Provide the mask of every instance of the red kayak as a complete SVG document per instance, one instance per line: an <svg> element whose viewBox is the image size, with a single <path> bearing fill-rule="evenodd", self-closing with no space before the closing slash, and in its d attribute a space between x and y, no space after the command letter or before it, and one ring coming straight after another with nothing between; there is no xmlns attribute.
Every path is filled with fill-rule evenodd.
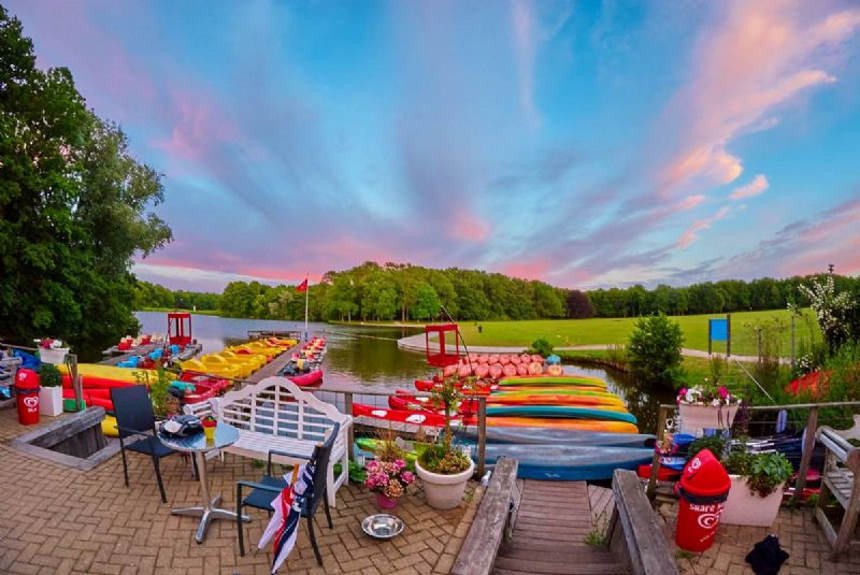
<svg viewBox="0 0 860 575"><path fill-rule="evenodd" d="M461 384L454 384L466 395L489 395L491 391L495 390L499 387L494 384L479 383L474 389L463 390ZM414 385L417 391L431 392L437 389L439 385L436 381L428 380L415 380Z"/></svg>
<svg viewBox="0 0 860 575"><path fill-rule="evenodd" d="M390 409L355 403L353 406L353 415L370 417L384 420L408 423L418 425L424 425L436 427L442 427L445 423L445 418L440 414L425 412L418 412L410 410ZM452 420L452 425L459 425L461 422ZM468 421L463 422L467 424L474 424L474 420Z"/></svg>
<svg viewBox="0 0 860 575"><path fill-rule="evenodd" d="M322 384L323 380L323 372L320 368L302 375L284 376L300 387L316 387Z"/></svg>
<svg viewBox="0 0 860 575"><path fill-rule="evenodd" d="M125 381L100 377L88 375L81 375L80 378L82 383L82 387L86 389L109 389L115 387L125 387L134 385L138 385L135 382ZM63 388L71 388L72 386L71 376L67 374L62 375Z"/></svg>
<svg viewBox="0 0 860 575"><path fill-rule="evenodd" d="M231 389L233 385L232 381L222 378L216 376L189 371L183 371L179 377L179 381L188 382L197 385L204 385L213 390L218 395L222 394Z"/></svg>
<svg viewBox="0 0 860 575"><path fill-rule="evenodd" d="M82 389L82 398L87 406L98 406L103 407L105 411L113 413L114 411L114 406L109 394L109 390L91 389ZM75 399L75 394L73 389L69 388L64 388L62 394L64 399ZM107 397L101 392L108 392Z"/></svg>
<svg viewBox="0 0 860 575"><path fill-rule="evenodd" d="M429 398L417 397L407 390L397 389L394 395L388 397L389 408L423 412L442 415L444 410L434 406L434 402ZM469 417L477 412L477 401L473 400L462 401L458 409L458 413L463 416Z"/></svg>

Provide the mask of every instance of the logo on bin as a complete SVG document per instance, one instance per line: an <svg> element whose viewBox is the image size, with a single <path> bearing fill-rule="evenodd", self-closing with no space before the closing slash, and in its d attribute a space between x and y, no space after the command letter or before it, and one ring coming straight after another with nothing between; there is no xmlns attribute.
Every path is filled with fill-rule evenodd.
<svg viewBox="0 0 860 575"><path fill-rule="evenodd" d="M29 409L34 409L38 407L39 401L38 396L29 396L23 398L23 402L25 406Z"/></svg>
<svg viewBox="0 0 860 575"><path fill-rule="evenodd" d="M720 513L705 513L698 516L697 521L698 525L703 529L711 529L715 527L719 521Z"/></svg>

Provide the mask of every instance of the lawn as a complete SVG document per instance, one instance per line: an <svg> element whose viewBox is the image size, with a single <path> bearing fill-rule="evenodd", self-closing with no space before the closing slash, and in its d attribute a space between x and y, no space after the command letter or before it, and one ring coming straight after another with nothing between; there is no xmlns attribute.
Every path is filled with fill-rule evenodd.
<svg viewBox="0 0 860 575"><path fill-rule="evenodd" d="M557 347L568 346L606 344L625 344L634 327L636 318L594 318L581 320L485 321L477 322L460 322L460 328L466 342L470 345L528 346L538 338L545 338ZM779 355L790 356L790 343L791 337L790 316L787 310L731 313L732 353L736 355L757 355L757 342L756 327L768 326L779 335ZM680 324L685 336L684 348L708 350L708 318L726 317L724 313L706 315L678 316L671 318ZM796 340L798 347L802 339L809 340L811 331L814 337L820 338L818 329L809 310L804 310L804 318L796 321ZM725 351L725 345L721 342L714 345L714 351Z"/></svg>

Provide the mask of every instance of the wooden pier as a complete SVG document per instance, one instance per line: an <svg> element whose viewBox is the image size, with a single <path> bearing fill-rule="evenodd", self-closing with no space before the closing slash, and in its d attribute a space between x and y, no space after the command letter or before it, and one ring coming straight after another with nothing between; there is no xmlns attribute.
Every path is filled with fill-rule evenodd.
<svg viewBox="0 0 860 575"><path fill-rule="evenodd" d="M522 484L522 494L512 539L502 544L496 557L492 573L499 575L554 574L573 575L611 575L629 573L629 568L607 549L586 543L590 533L597 533L601 525L593 525L588 485L584 482L564 482L524 480ZM610 495L596 490L595 494L605 503Z"/></svg>

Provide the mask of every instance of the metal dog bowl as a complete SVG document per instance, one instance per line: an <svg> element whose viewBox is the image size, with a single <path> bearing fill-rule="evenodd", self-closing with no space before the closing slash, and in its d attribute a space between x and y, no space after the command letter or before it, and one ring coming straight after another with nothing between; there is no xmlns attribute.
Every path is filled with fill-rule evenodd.
<svg viewBox="0 0 860 575"><path fill-rule="evenodd" d="M377 539L389 539L394 537L403 531L405 524L401 519L395 516L386 514L376 514L364 518L361 523L363 531L370 536Z"/></svg>

